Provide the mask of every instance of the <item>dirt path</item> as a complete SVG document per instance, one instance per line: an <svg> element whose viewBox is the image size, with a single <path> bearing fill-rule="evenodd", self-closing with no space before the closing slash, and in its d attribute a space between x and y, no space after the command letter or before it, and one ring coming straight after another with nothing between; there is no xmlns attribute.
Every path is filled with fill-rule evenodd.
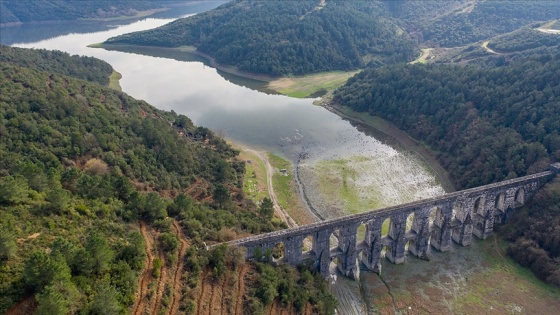
<svg viewBox="0 0 560 315"><path fill-rule="evenodd" d="M275 212L281 219L283 221L287 223L288 227L294 227L298 226L297 224L289 215L280 205L277 197L274 191L272 179L274 172L274 168L273 168L265 154L262 152L251 149L246 148L243 150L250 152L259 157L262 161L264 163L267 175L267 182L268 190L270 197L273 203Z"/></svg>
<svg viewBox="0 0 560 315"><path fill-rule="evenodd" d="M146 254L145 267L141 274L139 278L138 288L138 292L135 303L133 307L132 315L139 315L144 314L144 310L146 307L146 303L145 299L148 292L148 286L150 281L152 277L153 261L153 240L150 235L144 222L140 221L139 223L140 231L144 240L146 247Z"/></svg>
<svg viewBox="0 0 560 315"><path fill-rule="evenodd" d="M492 54L497 54L495 55L501 54L497 52L488 47L489 41L486 41L482 43L481 47L485 49L488 52Z"/></svg>
<svg viewBox="0 0 560 315"><path fill-rule="evenodd" d="M204 271L200 285L200 293L196 302L197 305L197 309L196 314L201 315L207 314L208 313L207 306L208 302L210 299L211 291L209 295L208 291L207 293L209 285L206 283L208 279L209 273L210 272ZM212 289L210 284L210 290Z"/></svg>
<svg viewBox="0 0 560 315"><path fill-rule="evenodd" d="M180 244L177 257L177 261L174 270L173 291L172 298L169 309L167 314L171 315L178 314L182 292L182 282L181 280L184 268L184 263L186 251L188 249L189 243L188 243L181 227L177 221L173 218L172 228L173 232L179 240Z"/></svg>
<svg viewBox="0 0 560 315"><path fill-rule="evenodd" d="M158 256L161 262L160 275L157 281L157 285L156 292L153 305L153 309L152 314L159 314L162 306L162 299L165 288L166 283L170 280L168 276L165 256L162 250L158 248Z"/></svg>
<svg viewBox="0 0 560 315"><path fill-rule="evenodd" d="M235 307L235 314L243 314L243 297L245 293L245 276L247 272L247 267L246 265L242 265L239 271L238 283L237 292L237 299Z"/></svg>

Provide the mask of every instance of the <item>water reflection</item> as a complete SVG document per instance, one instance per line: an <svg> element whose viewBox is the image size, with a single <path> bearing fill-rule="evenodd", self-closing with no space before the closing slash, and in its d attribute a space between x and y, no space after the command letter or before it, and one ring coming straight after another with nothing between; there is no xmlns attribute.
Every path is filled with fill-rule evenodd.
<svg viewBox="0 0 560 315"><path fill-rule="evenodd" d="M0 29L0 44L7 45L12 45L16 43L30 43L74 33L80 34L106 31L119 26L132 23L144 19L142 18L133 18L124 20L116 20L111 22L103 21L92 21L84 20L78 21L52 22L30 23L16 26L4 27ZM194 14L212 9L228 1L205 1L189 3L183 6L176 6L171 10L155 13L149 17L159 19L173 19L181 16Z"/></svg>

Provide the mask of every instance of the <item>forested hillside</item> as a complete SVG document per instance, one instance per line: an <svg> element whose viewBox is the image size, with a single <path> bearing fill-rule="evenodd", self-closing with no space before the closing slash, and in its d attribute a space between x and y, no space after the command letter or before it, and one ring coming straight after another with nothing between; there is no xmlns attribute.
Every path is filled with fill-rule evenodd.
<svg viewBox="0 0 560 315"><path fill-rule="evenodd" d="M98 18L106 18L122 16L132 16L137 14L138 12L163 7L165 4L179 1L159 0L137 0L133 1L125 0L112 0L98 1L86 0L82 1L70 0L35 0L31 1L13 0L3 0L0 3L0 24L8 23L29 22L60 20L68 20Z"/></svg>
<svg viewBox="0 0 560 315"><path fill-rule="evenodd" d="M433 149L441 163L449 172L457 187L461 189L477 186L541 171L547 168L549 163L560 160L560 72L560 53L536 55L516 59L497 67L438 65L400 65L365 71L350 79L347 85L336 91L334 101L339 104L382 117L392 122ZM520 225L516 236L532 234L531 229L541 229L559 232L555 227L560 215L557 206L551 202L549 211L540 211L532 217L541 225ZM558 242L554 241L543 249L548 252L549 263L556 267L547 270L558 270ZM554 283L560 284L557 274L548 280ZM559 193L556 186L552 186L553 195ZM548 273L543 279L547 279L552 273ZM542 245L534 245L540 249Z"/></svg>
<svg viewBox="0 0 560 315"><path fill-rule="evenodd" d="M13 48L6 46L1 46L0 62L3 62L18 66L51 72L56 74L65 75L105 85L109 85L109 77L112 73L113 69L109 64L99 59L91 57L70 56L70 55L59 51L39 50L28 50Z"/></svg>
<svg viewBox="0 0 560 315"><path fill-rule="evenodd" d="M385 1L389 11L395 18L401 20L407 31L414 34L422 42L429 47L439 46L444 47L450 47L461 46L498 35L508 33L535 22L556 19L560 18L560 2L552 0L541 0L537 1L525 0L478 0L456 1L430 1L399 0L395 1Z"/></svg>
<svg viewBox="0 0 560 315"><path fill-rule="evenodd" d="M9 57L0 62L0 314L26 297L34 296L38 304L35 314L126 314L135 303L138 294L163 311L173 300L183 310L194 307L192 298L203 273L219 279L236 274L232 271L240 265L241 253L205 252L203 244L281 228L286 226L242 196L244 163L236 159L237 152L206 128L194 126L187 117L158 110L143 102L98 84L53 72L35 69L35 62L47 56L54 58L52 69L75 68L70 72L81 76L93 60L44 51L26 50L1 46L0 55ZM245 302L256 311L266 306L279 295L281 273L290 272L296 279L300 273L293 269L288 270L272 269L265 296L249 298ZM320 284L310 285L311 278L290 286L291 290L305 290L306 294L298 302L319 307L333 299ZM180 275L173 281L163 276L173 273ZM138 288L139 276L147 279ZM335 303L323 309L332 311ZM138 222L144 227L140 234ZM257 274L254 282L261 281Z"/></svg>
<svg viewBox="0 0 560 315"><path fill-rule="evenodd" d="M360 68L370 64L379 64L409 61L416 55L415 43L406 34L402 33L392 21L383 17L384 10L380 3L360 1L327 1L325 6L318 0L290 1L234 0L213 10L191 17L178 20L157 29L123 35L107 40L106 44L121 44L175 47L186 45L196 46L198 51L213 57L220 63L237 66L240 70L271 75L301 74L333 70L350 70Z"/></svg>

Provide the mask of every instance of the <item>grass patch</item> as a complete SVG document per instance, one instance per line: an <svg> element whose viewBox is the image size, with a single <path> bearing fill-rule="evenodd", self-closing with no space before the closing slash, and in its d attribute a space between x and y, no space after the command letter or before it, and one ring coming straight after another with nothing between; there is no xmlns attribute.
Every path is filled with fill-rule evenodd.
<svg viewBox="0 0 560 315"><path fill-rule="evenodd" d="M115 90L122 92L122 89L119 82L122 77L122 76L119 72L115 71L114 70L109 79L110 79L109 83L109 87Z"/></svg>
<svg viewBox="0 0 560 315"><path fill-rule="evenodd" d="M326 72L299 77L286 77L271 81L268 85L267 88L288 96L299 98L316 97L321 96L327 92L332 91L341 86L351 77L358 73L359 71L346 72L338 71L333 71L331 72Z"/></svg>
<svg viewBox="0 0 560 315"><path fill-rule="evenodd" d="M243 190L247 197L253 201L258 202L262 200L263 198L268 197L266 172L265 165L259 157L252 153L248 151L241 151L239 156L242 160L246 161L244 184Z"/></svg>
<svg viewBox="0 0 560 315"><path fill-rule="evenodd" d="M293 173L293 168L290 162L278 156L269 153L268 156L271 165L275 168L275 172L272 177L274 190L277 196L280 206L285 209L290 209L290 205L294 202L291 200L298 197L294 192L292 183L294 182ZM279 171L281 169L286 169L286 175L281 174Z"/></svg>
<svg viewBox="0 0 560 315"><path fill-rule="evenodd" d="M268 158L270 163L276 171L273 176L272 180L275 193L280 205L289 215L293 219L299 224L306 224L314 222L314 219L307 210L303 202L300 198L294 176L293 164L279 156L268 153ZM279 169L286 169L286 175L280 174Z"/></svg>

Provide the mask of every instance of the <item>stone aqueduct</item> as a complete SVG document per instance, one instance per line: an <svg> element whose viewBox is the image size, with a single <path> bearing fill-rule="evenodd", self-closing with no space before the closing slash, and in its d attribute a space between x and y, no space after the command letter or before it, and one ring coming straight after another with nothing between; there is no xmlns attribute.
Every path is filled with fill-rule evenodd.
<svg viewBox="0 0 560 315"><path fill-rule="evenodd" d="M272 249L279 244L284 244L282 257L274 261L297 265L307 262L312 264L325 276L329 276L329 264L335 259L339 271L345 276L356 279L359 274L359 260L367 269L381 273L381 261L383 248L388 260L396 264L404 263L407 252L423 259L428 259L429 245L440 251L449 251L453 241L464 246L472 244L472 234L483 240L492 235L494 224L504 223L512 210L520 206L542 186L560 172L560 162L550 166L549 171L510 180L451 193L442 196L378 210L361 213L232 241L225 244L246 248L247 258L254 258L254 255L271 255ZM312 249L303 253L303 244L305 238L312 239ZM389 229L386 235L382 235L382 224L389 220ZM361 225L365 226L365 235L357 239L358 229Z"/></svg>

